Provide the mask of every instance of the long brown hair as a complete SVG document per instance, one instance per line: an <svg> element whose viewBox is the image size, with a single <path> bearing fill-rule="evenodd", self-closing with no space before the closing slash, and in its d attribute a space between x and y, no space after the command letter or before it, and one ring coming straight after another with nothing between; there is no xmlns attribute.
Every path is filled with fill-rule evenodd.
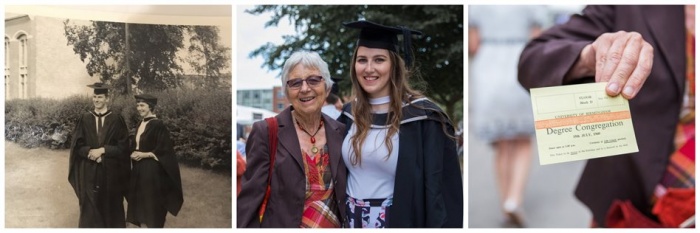
<svg viewBox="0 0 700 233"><path fill-rule="evenodd" d="M389 116L386 123L389 125L389 130L384 139L384 143L389 151L388 157L391 153L393 149L391 138L394 134L398 133L402 116L402 109L403 103L409 103L413 100L423 97L422 93L410 87L408 80L412 73L406 68L405 63L398 53L388 50L391 63L391 70L389 84L390 99ZM352 114L354 117L354 123L357 127L357 131L350 139L354 154L349 157L352 165L361 165L361 149L364 142L367 137L372 121L371 107L368 95L362 88L357 80L357 75L355 69L355 63L359 46L355 50L352 59L350 68L352 87L352 93L354 101L352 104Z"/></svg>

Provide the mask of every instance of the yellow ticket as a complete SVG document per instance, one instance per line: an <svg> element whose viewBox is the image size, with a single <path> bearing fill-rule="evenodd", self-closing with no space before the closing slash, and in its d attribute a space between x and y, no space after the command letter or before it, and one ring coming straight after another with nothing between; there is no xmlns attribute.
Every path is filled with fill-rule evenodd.
<svg viewBox="0 0 700 233"><path fill-rule="evenodd" d="M620 95L613 97L608 96L605 92L606 83L594 83L590 84L584 84L530 89L535 125L537 143L540 164L543 165L596 158L615 155L638 152L638 148L632 122L628 101Z"/></svg>

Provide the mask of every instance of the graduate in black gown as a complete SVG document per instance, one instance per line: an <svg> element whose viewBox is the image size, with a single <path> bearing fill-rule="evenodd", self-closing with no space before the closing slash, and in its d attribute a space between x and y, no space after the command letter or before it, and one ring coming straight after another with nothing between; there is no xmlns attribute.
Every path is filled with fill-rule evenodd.
<svg viewBox="0 0 700 233"><path fill-rule="evenodd" d="M124 209L123 202L126 194L130 168L128 145L128 130L125 122L119 113L110 111L108 105L110 98L107 85L102 83L97 83L87 86L94 89L93 100L94 110L82 114L79 118L72 136L69 164L69 181L78 198L80 209L79 228L110 228L125 227Z"/></svg>
<svg viewBox="0 0 700 233"><path fill-rule="evenodd" d="M409 48L411 35L421 33L405 28L389 27L366 21L359 21L345 24L349 28L360 29L360 35L350 68L353 100L344 106L343 111L338 120L346 125L348 131L342 146L342 155L348 169L346 210L347 224L355 228L461 228L463 224L463 205L462 176L457 152L454 127L445 113L434 103L408 85L411 58ZM397 34L404 34L406 60L399 55Z"/></svg>
<svg viewBox="0 0 700 233"><path fill-rule="evenodd" d="M137 128L135 137L133 141L131 158L132 162L132 170L128 201L127 221L136 225L152 228L160 228L164 227L167 211L176 217L183 203L183 196L179 166L175 154L169 131L161 120L157 118L154 112L157 102L157 98L147 94L135 95L137 112L143 119Z"/></svg>

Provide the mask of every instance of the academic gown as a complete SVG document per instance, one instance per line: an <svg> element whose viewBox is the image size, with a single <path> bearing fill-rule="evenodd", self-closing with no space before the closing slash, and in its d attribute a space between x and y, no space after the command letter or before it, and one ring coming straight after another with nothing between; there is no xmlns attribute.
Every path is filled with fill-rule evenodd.
<svg viewBox="0 0 700 233"><path fill-rule="evenodd" d="M387 228L461 228L463 224L463 200L462 177L459 159L457 155L456 142L445 134L444 126L450 136L454 137L454 129L445 113L436 105L424 97L413 101L413 103L402 108L402 117L399 132L399 148L392 207L391 205L387 221ZM349 130L354 122L354 118L351 113L351 104L347 103L343 109L343 113L337 120L346 125ZM386 124L387 114L374 114L372 124L381 126Z"/></svg>
<svg viewBox="0 0 700 233"><path fill-rule="evenodd" d="M128 149L128 130L124 121L120 114L112 112L105 116L102 130L98 135L95 115L91 112L81 114L72 136L69 164L69 181L79 201L80 211L79 228L102 228L125 227L123 199L126 194L130 168ZM89 149L96 149L104 146L105 152L100 163L88 159Z"/></svg>
<svg viewBox="0 0 700 233"><path fill-rule="evenodd" d="M159 227L163 227L165 222L166 212L170 212L173 216L177 216L183 202L183 196L179 166L176 159L170 134L162 120L158 119L147 119L148 123L140 137L138 151L145 152L151 152L155 154L158 160L151 158L143 159L139 161L132 161L133 165L128 200L127 221L137 225L144 223L150 228ZM135 149L135 143L132 148Z"/></svg>

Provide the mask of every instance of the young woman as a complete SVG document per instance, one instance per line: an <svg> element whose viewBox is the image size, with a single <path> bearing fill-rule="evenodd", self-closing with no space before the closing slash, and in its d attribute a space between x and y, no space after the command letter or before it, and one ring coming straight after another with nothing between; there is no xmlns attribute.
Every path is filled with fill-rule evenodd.
<svg viewBox="0 0 700 233"><path fill-rule="evenodd" d="M128 200L127 221L138 226L145 226L149 228L163 228L167 212L176 217L183 203L183 196L180 173L169 131L161 120L157 118L154 112L157 102L157 98L147 94L135 95L137 112L143 119L137 129L131 155L132 163L131 179Z"/></svg>
<svg viewBox="0 0 700 233"><path fill-rule="evenodd" d="M409 29L389 27L365 21L344 24L348 27L362 29L351 65L351 77L354 100L345 105L339 121L345 123L348 130L342 146L343 158L348 169L347 199L345 203L349 227L369 227L374 228L397 227L462 227L463 213L462 181L453 126L446 114L435 104L408 86L409 72L404 61L398 54L397 34L409 35L420 33ZM410 40L410 36L403 39Z"/></svg>

